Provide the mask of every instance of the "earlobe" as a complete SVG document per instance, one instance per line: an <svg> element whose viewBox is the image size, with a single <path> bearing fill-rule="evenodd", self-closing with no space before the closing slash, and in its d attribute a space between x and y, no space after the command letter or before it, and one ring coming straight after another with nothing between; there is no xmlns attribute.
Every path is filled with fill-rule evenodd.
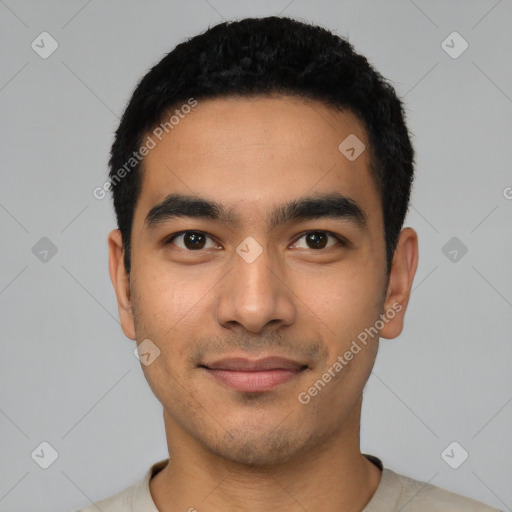
<svg viewBox="0 0 512 512"><path fill-rule="evenodd" d="M109 271L111 279L115 292L118 304L118 310L122 329L125 335L131 340L135 340L135 329L130 287L130 279L126 271L124 264L124 254L122 238L120 230L116 229L109 233L108 239L109 249Z"/></svg>
<svg viewBox="0 0 512 512"><path fill-rule="evenodd" d="M418 236L414 229L409 227L402 229L394 255L387 290L383 313L388 320L385 324L380 333L381 337L389 339L395 338L403 331L404 318L410 296L412 285L416 271L418 262Z"/></svg>

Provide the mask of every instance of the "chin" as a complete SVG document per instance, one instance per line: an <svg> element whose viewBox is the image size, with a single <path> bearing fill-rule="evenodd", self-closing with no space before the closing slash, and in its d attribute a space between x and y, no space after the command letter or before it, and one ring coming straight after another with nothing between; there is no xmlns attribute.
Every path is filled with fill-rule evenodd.
<svg viewBox="0 0 512 512"><path fill-rule="evenodd" d="M238 464L257 467L274 466L282 464L291 459L298 453L302 451L304 444L297 437L297 430L283 427L268 426L268 430L263 430L261 422L259 425L235 428L225 431L213 444L206 442L209 450L223 458Z"/></svg>

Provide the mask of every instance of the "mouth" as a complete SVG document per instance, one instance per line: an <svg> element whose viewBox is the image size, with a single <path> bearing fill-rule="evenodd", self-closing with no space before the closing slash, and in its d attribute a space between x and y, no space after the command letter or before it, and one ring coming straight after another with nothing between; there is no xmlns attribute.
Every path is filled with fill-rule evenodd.
<svg viewBox="0 0 512 512"><path fill-rule="evenodd" d="M296 378L306 370L309 366L288 359L277 357L269 357L259 360L251 360L243 358L227 358L199 366L217 381L232 389L242 392L261 392L270 390L295 378Z"/></svg>

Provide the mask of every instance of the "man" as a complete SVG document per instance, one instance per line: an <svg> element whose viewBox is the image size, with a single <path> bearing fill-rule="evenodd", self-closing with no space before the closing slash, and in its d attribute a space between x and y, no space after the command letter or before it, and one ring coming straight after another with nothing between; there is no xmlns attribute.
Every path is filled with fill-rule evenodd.
<svg viewBox="0 0 512 512"><path fill-rule="evenodd" d="M119 228L109 234L110 274L115 289L123 333L136 342L145 377L162 406L170 458L155 463L140 482L83 510L151 512L274 511L370 512L455 510L474 511L497 510L473 500L395 473L374 456L360 453L359 435L362 394L376 357L380 337L391 339L400 335L418 260L417 234L412 228L403 228L413 177L414 154L405 124L402 105L391 86L344 40L322 28L285 18L272 17L223 23L177 46L142 79L130 100L117 131L110 158L110 182Z"/></svg>

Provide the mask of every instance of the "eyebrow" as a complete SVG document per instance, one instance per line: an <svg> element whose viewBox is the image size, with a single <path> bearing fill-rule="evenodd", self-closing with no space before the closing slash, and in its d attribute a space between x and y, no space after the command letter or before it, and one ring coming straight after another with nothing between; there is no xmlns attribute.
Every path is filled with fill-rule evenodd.
<svg viewBox="0 0 512 512"><path fill-rule="evenodd" d="M327 218L339 220L346 220L355 224L362 229L367 229L367 217L364 211L356 201L339 193L329 193L327 194L301 197L276 207L266 216L269 229L281 225L299 221ZM165 199L151 208L145 219L144 225L147 230L151 230L172 219L186 217L198 219L208 219L215 220L234 228L241 226L240 217L231 209L220 203L205 198L189 195L174 193L168 195Z"/></svg>

